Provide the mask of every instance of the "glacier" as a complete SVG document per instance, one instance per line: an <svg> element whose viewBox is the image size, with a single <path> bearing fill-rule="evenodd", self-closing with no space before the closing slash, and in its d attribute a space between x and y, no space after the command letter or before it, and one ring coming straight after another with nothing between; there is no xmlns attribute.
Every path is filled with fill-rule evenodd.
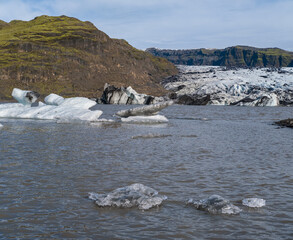
<svg viewBox="0 0 293 240"><path fill-rule="evenodd" d="M158 195L158 192L152 188L151 188L139 183L136 183L131 185L124 187L119 188L107 194L100 194L92 192L89 193L89 199L93 200L98 207L111 207L128 208L137 207L141 210L147 210L154 207L161 205L163 201L167 199L167 197Z"/></svg>
<svg viewBox="0 0 293 240"><path fill-rule="evenodd" d="M202 105L227 105L250 106L293 106L293 68L272 69L268 68L239 69L233 68L228 68L217 66L188 66L178 65L179 74L168 78L163 81L163 86L174 94L176 99L175 103L183 104Z"/></svg>

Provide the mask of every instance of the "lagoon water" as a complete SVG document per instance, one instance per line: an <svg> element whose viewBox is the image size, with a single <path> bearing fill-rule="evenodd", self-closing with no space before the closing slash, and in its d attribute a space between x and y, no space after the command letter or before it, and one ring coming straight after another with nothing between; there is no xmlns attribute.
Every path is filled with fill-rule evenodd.
<svg viewBox="0 0 293 240"><path fill-rule="evenodd" d="M0 239L293 239L293 129L276 127L272 122L293 116L293 109L284 107L267 107L263 108L222 106L172 106L160 112L170 120L168 124L134 124L113 122L92 124L62 123L38 120L0 119L3 126L0 131ZM168 197L161 206L145 211L137 209L99 208L88 197L88 192L105 193L133 183L141 183L155 189L161 194ZM189 198L197 200L205 198L216 193L228 199L243 210L239 215L215 215L184 205ZM255 210L241 205L242 198L256 197L266 199L266 206ZM115 112L129 107L103 105L97 107L104 111L103 118L111 118Z"/></svg>

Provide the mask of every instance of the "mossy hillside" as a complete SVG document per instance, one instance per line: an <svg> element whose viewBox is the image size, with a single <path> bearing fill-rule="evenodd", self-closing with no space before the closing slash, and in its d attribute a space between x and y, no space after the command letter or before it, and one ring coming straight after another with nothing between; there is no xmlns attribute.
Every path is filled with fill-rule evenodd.
<svg viewBox="0 0 293 240"><path fill-rule="evenodd" d="M7 24L5 22L0 30L0 82L5 82L7 87L0 88L0 97L10 97L7 95L13 87L17 87L39 91L43 95L53 92L63 95L70 96L74 96L78 95L92 97L99 96L103 90L105 82L120 85L131 85L139 91L157 95L164 93L164 89L159 84L162 78L177 72L176 68L170 63L164 59L158 60L156 57L134 48L124 40L112 39L104 33L100 31L90 22L83 22L77 19L64 16L56 17L42 16L29 21L12 21Z"/></svg>

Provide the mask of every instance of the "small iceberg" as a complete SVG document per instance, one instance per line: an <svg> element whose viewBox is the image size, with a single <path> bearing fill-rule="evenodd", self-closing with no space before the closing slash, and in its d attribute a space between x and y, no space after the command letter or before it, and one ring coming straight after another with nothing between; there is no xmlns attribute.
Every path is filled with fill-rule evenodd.
<svg viewBox="0 0 293 240"><path fill-rule="evenodd" d="M243 199L242 202L243 205L249 207L254 208L258 208L262 207L266 205L266 200L258 198L245 198L247 199Z"/></svg>
<svg viewBox="0 0 293 240"><path fill-rule="evenodd" d="M173 101L166 101L168 102L164 102L146 106L134 108L132 109L117 111L116 116L120 117L122 122L141 123L164 123L168 122L168 120L165 116L161 115L158 115L158 112L167 107L173 104Z"/></svg>
<svg viewBox="0 0 293 240"><path fill-rule="evenodd" d="M0 122L0 130L3 126Z"/></svg>
<svg viewBox="0 0 293 240"><path fill-rule="evenodd" d="M213 195L205 199L204 199L197 201L193 201L193 199L188 200L187 204L189 205L193 205L196 209L209 212L209 213L216 214L237 214L241 212L242 210L236 206L231 203L230 202L230 201L218 195Z"/></svg>
<svg viewBox="0 0 293 240"><path fill-rule="evenodd" d="M48 120L71 121L97 121L103 112L99 110L92 111L90 108L96 105L96 102L87 98L80 97L76 97L64 99L64 98L56 94L51 94L45 98L45 103L39 102L34 106L36 104L31 104L36 101L37 94L32 91L26 91L14 88L12 92L13 97L20 103L16 103L0 104L0 117L5 118L37 119Z"/></svg>
<svg viewBox="0 0 293 240"><path fill-rule="evenodd" d="M167 123L168 121L168 119L164 116L160 115L156 115L154 116L134 116L125 118L121 118L121 121L127 123Z"/></svg>
<svg viewBox="0 0 293 240"><path fill-rule="evenodd" d="M155 190L142 184L136 183L125 187L119 188L107 194L89 193L89 199L94 200L96 205L100 207L113 207L128 208L137 207L142 210L147 210L153 207L161 205L163 201L167 199L167 197L158 195L158 192Z"/></svg>

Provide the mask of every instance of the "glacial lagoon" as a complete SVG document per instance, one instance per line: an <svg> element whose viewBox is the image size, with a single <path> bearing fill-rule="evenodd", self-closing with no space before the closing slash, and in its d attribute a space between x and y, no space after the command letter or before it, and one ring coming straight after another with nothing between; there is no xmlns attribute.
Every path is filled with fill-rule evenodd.
<svg viewBox="0 0 293 240"><path fill-rule="evenodd" d="M106 105L98 105L94 108L103 111L102 118L115 120L108 122L83 123L75 122L59 122L48 120L0 118L0 170L0 239L292 239L293 230L293 131L289 128L281 128L273 124L275 121L292 117L293 112L290 107L247 107L225 106L183 106L173 105L159 112L169 120L167 123L153 124L137 124L116 121L113 114L130 106ZM139 183L154 189L167 198L160 205L147 210L142 210L137 208L99 207L88 197L91 192L103 194L135 183ZM219 195L227 199L242 211L237 214L214 214L204 211L200 211L186 203L191 198L198 202L212 195ZM266 205L260 208L252 208L242 205L242 199L257 198L265 199Z"/></svg>

